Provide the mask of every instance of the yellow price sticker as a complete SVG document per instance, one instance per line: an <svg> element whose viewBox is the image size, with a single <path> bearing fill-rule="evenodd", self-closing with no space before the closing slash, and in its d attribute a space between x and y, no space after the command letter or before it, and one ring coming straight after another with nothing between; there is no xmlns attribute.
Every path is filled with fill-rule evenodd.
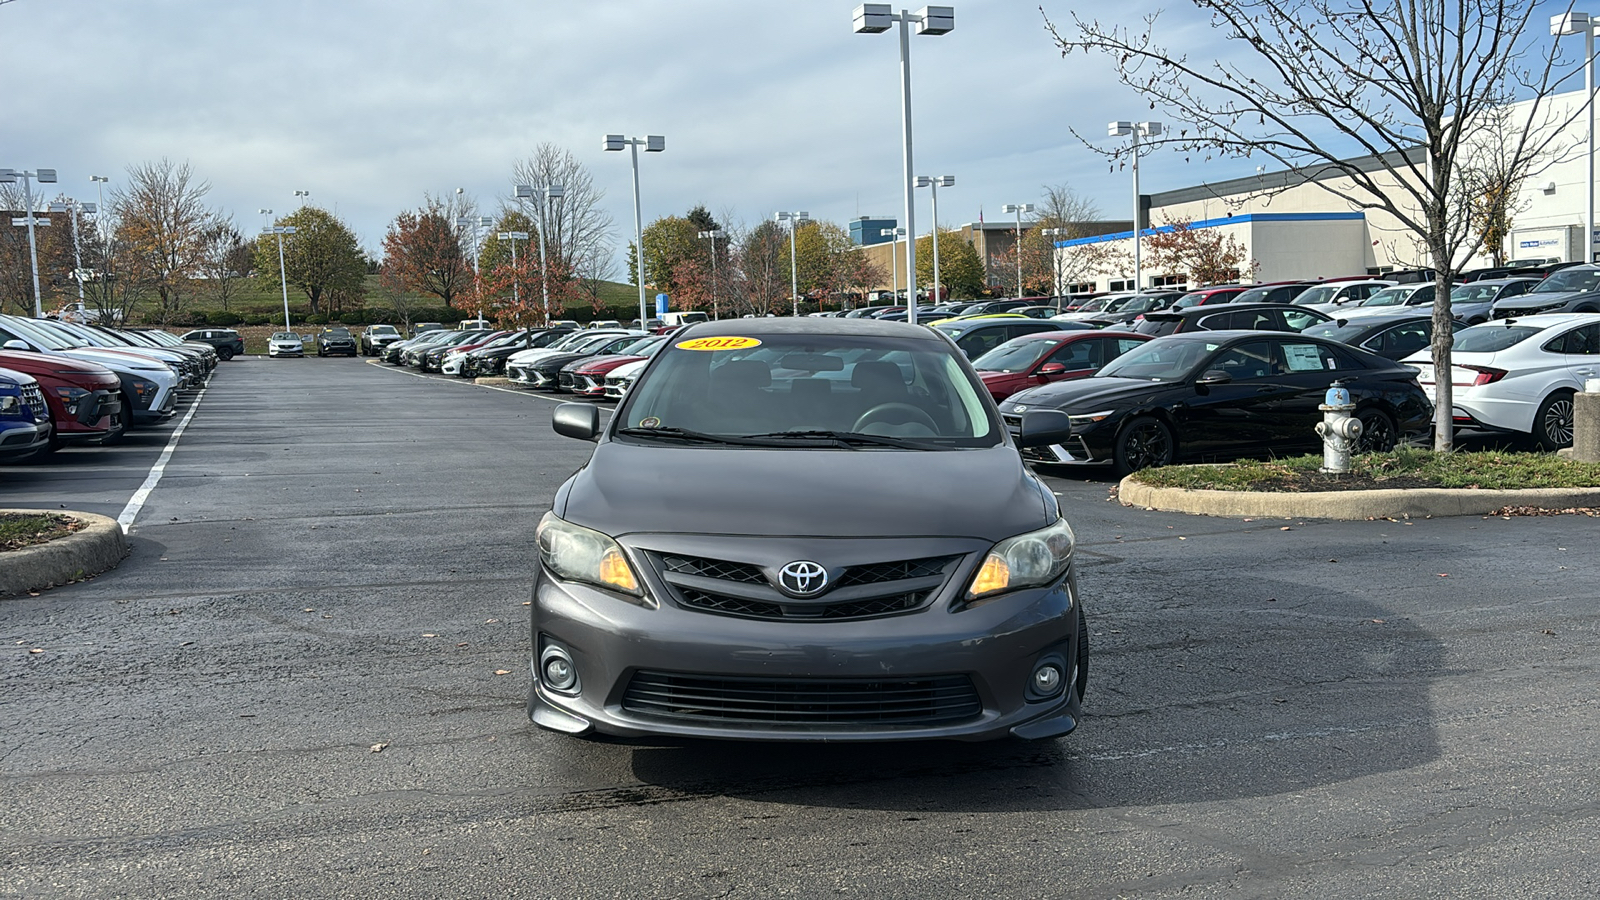
<svg viewBox="0 0 1600 900"><path fill-rule="evenodd" d="M721 336L698 338L680 342L675 345L677 349L701 351L715 351L745 349L755 347L761 344L760 340L748 337Z"/></svg>

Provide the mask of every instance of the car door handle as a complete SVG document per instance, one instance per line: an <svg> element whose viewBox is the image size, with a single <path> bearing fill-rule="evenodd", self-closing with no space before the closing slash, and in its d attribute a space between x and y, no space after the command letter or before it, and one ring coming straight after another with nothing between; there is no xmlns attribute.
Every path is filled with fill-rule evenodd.
<svg viewBox="0 0 1600 900"><path fill-rule="evenodd" d="M1270 393L1278 391L1278 387L1271 385L1261 385L1256 388L1257 393Z"/></svg>

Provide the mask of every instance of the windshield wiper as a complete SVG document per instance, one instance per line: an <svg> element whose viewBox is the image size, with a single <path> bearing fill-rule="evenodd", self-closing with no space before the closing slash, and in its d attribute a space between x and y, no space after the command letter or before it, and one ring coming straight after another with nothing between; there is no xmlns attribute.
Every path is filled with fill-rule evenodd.
<svg viewBox="0 0 1600 900"><path fill-rule="evenodd" d="M633 437L697 444L719 444L739 446L770 446L769 442L752 439L748 436L717 435L673 427L631 427L618 429L617 434Z"/></svg>
<svg viewBox="0 0 1600 900"><path fill-rule="evenodd" d="M875 446L893 447L899 449L932 450L945 448L940 445L921 441L911 440L891 436L830 430L795 430L746 435L745 438L764 441L796 439L802 441L831 441L846 447Z"/></svg>

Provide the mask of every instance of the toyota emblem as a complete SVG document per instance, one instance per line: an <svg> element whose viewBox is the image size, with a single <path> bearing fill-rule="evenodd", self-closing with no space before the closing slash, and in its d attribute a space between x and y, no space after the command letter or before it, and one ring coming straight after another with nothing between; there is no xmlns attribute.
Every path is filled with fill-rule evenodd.
<svg viewBox="0 0 1600 900"><path fill-rule="evenodd" d="M828 586L828 575L826 569L818 563L804 560L791 562L783 566L779 572L779 586L786 592L796 596L813 596L822 592Z"/></svg>

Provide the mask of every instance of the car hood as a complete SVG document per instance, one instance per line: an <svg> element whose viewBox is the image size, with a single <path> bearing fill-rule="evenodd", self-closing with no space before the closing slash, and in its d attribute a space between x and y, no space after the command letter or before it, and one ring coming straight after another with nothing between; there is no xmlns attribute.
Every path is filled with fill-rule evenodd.
<svg viewBox="0 0 1600 900"><path fill-rule="evenodd" d="M995 541L1049 525L1055 514L1014 448L1004 445L986 449L939 451L686 447L606 441L598 446L589 464L562 488L555 507L561 518L615 536L637 533L684 533L732 535L858 537L959 536Z"/></svg>
<svg viewBox="0 0 1600 900"><path fill-rule="evenodd" d="M1581 297L1591 296L1595 292L1577 291L1555 292L1531 292L1516 296L1495 301L1495 306L1501 309L1535 309L1564 304Z"/></svg>
<svg viewBox="0 0 1600 900"><path fill-rule="evenodd" d="M1013 412L1021 408L1037 408L1060 409L1073 413L1094 410L1141 397L1172 386L1168 383L1139 379L1097 376L1071 381L1059 382L1032 388L1014 395L1001 403L1003 411Z"/></svg>
<svg viewBox="0 0 1600 900"><path fill-rule="evenodd" d="M135 372L141 377L148 377L152 375L175 376L174 370L159 359L129 349L125 351L106 348L73 348L61 352L76 358L104 365L120 373L124 371Z"/></svg>

